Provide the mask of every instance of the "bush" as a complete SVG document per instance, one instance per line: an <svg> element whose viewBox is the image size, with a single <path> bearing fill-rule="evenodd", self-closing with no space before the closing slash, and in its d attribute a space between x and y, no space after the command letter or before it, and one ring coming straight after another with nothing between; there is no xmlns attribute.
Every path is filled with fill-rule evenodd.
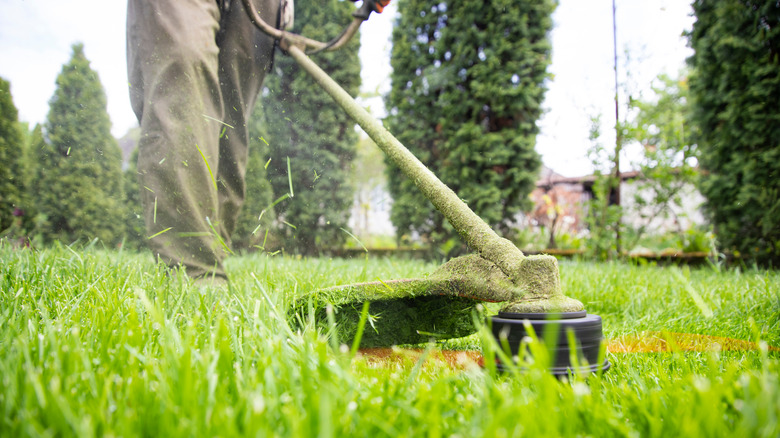
<svg viewBox="0 0 780 438"><path fill-rule="evenodd" d="M707 201L705 207L714 226L717 237L724 250L731 251L733 255L763 264L780 266L780 24L780 4L775 0L761 0L750 2L731 0L712 1L696 0L693 4L696 19L690 37L690 43L695 52L689 61L694 70L690 82L690 92L693 99L693 122L698 125L697 139L703 171L700 188Z"/></svg>

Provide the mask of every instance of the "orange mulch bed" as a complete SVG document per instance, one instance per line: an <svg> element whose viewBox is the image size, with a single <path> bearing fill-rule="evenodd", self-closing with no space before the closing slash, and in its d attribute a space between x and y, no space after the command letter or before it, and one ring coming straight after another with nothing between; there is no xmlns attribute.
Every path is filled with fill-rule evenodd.
<svg viewBox="0 0 780 438"><path fill-rule="evenodd" d="M608 352L613 353L672 352L677 351L691 352L714 351L746 351L759 349L758 345L754 342L729 338L704 335L687 333L659 332L644 332L633 335L626 335L608 341ZM770 346L768 351L780 351L780 349Z"/></svg>
<svg viewBox="0 0 780 438"><path fill-rule="evenodd" d="M654 353L677 352L730 351L743 351L756 350L760 347L754 342L728 338L686 333L658 332L643 332L633 335L627 335L607 341L607 350L611 353ZM405 349L397 348L368 348L359 350L360 355L366 358L369 363L402 363L406 361L417 362L424 352L424 349ZM444 363L455 369L464 369L474 365L483 366L484 360L480 351L466 350L462 351L452 350L432 350L426 360ZM770 346L768 351L777 352L780 348Z"/></svg>

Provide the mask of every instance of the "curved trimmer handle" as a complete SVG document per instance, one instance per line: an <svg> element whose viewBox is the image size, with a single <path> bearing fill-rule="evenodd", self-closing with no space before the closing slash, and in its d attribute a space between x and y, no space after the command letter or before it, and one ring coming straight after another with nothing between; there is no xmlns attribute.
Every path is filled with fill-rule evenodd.
<svg viewBox="0 0 780 438"><path fill-rule="evenodd" d="M321 51L334 51L344 46L357 32L361 24L369 18L371 12L381 13L386 5L390 3L390 0L364 0L362 5L356 12L352 14L354 18L347 28L337 37L329 42L322 42L276 28L270 25L263 20L252 4L251 0L242 0L244 8L253 24L260 30L267 35L279 41L285 39L302 48L304 52L309 48L314 49L309 53L315 53Z"/></svg>

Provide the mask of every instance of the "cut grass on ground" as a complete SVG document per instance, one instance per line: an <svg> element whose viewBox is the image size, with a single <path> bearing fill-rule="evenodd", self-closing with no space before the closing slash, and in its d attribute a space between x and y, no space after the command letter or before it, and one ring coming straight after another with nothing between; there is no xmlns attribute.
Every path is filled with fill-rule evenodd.
<svg viewBox="0 0 780 438"><path fill-rule="evenodd" d="M652 331L693 333L759 342L762 348L752 351L609 354L612 369L604 374L558 382L533 363L526 372L501 374L474 366L453 368L438 360L375 362L331 341L306 322L297 330L287 323L287 311L294 296L332 285L380 279L422 276L436 266L415 261L301 259L256 255L231 258L227 267L232 279L231 290L199 289L186 279L170 277L145 254L59 247L48 250L16 250L0 245L0 381L1 436L520 436L778 436L780 432L780 357L766 346L780 346L780 275L770 271L724 271L570 262L561 263L562 285L567 294L584 302L589 312L601 315L607 338ZM484 340L488 357L493 345L479 335L420 348L481 348Z"/></svg>

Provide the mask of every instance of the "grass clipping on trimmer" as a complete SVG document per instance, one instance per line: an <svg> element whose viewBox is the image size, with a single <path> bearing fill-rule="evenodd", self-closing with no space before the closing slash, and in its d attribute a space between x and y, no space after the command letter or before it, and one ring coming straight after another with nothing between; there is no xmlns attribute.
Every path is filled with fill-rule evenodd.
<svg viewBox="0 0 780 438"><path fill-rule="evenodd" d="M340 342L351 344L360 322L363 303L370 302L368 317L360 344L361 348L423 343L432 340L468 336L476 331L475 320L477 307L480 303L513 301L523 296L526 292L517 286L494 264L477 255L469 255L450 260L425 278L378 281L333 287L316 291L298 299L292 310L304 318L311 308L315 319L322 329L328 330L332 320L336 327L336 333ZM327 318L327 306L333 308L333 318Z"/></svg>

